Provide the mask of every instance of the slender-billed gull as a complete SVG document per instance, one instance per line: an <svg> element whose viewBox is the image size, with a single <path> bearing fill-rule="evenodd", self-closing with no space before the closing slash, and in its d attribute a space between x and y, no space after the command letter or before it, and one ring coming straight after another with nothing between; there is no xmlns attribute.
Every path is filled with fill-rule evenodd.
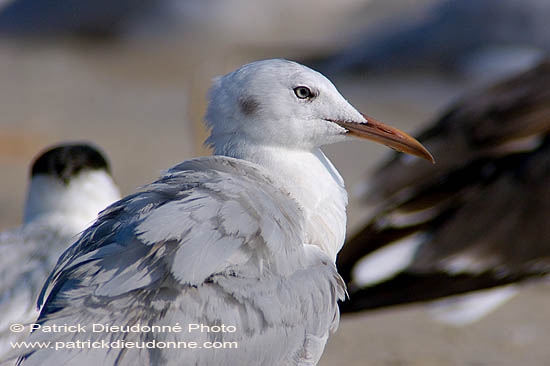
<svg viewBox="0 0 550 366"><path fill-rule="evenodd" d="M40 302L45 301L39 320L40 328L31 333L30 340L53 341L60 349L28 349L22 364L90 365L316 365L321 355L330 331L336 328L339 318L337 301L344 298L345 287L333 264L345 237L347 197L341 177L319 147L360 135L433 161L427 150L406 134L362 115L342 97L331 82L322 75L297 63L277 59L252 62L214 81L205 119L212 132L206 142L214 148L214 156L189 160L170 169L154 183L110 206L73 246L64 253L44 286ZM54 326L86 326L85 330L63 329L56 333L45 331Z"/></svg>

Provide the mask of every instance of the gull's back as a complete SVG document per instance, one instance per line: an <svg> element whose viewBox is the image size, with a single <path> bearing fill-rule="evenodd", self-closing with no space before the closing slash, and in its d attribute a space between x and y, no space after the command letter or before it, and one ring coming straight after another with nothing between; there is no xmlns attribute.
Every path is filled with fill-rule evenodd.
<svg viewBox="0 0 550 366"><path fill-rule="evenodd" d="M198 342L198 349L173 348L94 349L89 348L66 350L42 349L28 352L22 364L89 365L196 365L315 365L320 357L331 329L338 324L337 298L343 298L344 286L330 258L317 247L304 244L304 218L301 209L264 169L255 164L227 157L216 156L191 160L174 167L154 183L110 206L73 246L65 252L45 285L41 297L46 300L39 319L43 326L57 324L80 324L88 326L88 332L55 334L53 341L66 342L80 340L142 342ZM182 332L91 333L90 324L182 326ZM188 324L234 326L237 331L223 333L188 331ZM206 342L234 342L232 348L207 349L202 346ZM28 341L52 340L51 334L34 331Z"/></svg>

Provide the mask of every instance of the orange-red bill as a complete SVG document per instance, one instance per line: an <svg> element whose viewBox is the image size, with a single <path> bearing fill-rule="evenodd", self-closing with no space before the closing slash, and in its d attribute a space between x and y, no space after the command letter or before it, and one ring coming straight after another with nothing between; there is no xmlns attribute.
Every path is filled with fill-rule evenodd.
<svg viewBox="0 0 550 366"><path fill-rule="evenodd" d="M339 121L331 121L348 130L349 133L355 136L367 139L387 146L401 152L417 156L435 163L434 159L430 152L419 142L414 138L402 131L385 124L365 115L362 116L368 121L366 123Z"/></svg>

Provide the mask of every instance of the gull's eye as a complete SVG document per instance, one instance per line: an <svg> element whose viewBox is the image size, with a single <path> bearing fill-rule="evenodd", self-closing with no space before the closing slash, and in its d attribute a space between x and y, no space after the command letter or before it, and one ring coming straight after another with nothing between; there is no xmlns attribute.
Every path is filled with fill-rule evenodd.
<svg viewBox="0 0 550 366"><path fill-rule="evenodd" d="M300 99L304 99L311 98L314 96L310 89L304 86L299 86L293 89L296 96Z"/></svg>

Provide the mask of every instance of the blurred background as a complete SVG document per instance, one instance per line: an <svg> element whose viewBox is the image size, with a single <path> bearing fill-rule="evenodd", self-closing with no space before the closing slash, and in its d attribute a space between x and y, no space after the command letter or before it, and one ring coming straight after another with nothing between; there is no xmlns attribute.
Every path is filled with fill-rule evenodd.
<svg viewBox="0 0 550 366"><path fill-rule="evenodd" d="M207 104L205 97L212 78L253 60L281 57L298 61L325 73L352 104L368 115L412 133L433 120L446 106L468 91L532 67L550 51L550 2L546 0L340 0L257 2L241 0L98 0L86 2L75 0L0 0L0 167L3 179L0 185L0 231L20 224L30 161L43 148L64 140L92 141L110 156L114 176L123 194L133 193L136 188L152 181L161 171L189 158L210 153L201 145L207 134L201 121ZM433 322L420 304L344 317L337 333L331 338L320 364L371 365L546 365L550 359L549 338L550 292L547 286L533 285L493 314L468 327L454 328ZM348 231L353 233L370 212L358 198L359 188L371 169L389 153L384 147L359 141L324 148L346 182L350 198Z"/></svg>

